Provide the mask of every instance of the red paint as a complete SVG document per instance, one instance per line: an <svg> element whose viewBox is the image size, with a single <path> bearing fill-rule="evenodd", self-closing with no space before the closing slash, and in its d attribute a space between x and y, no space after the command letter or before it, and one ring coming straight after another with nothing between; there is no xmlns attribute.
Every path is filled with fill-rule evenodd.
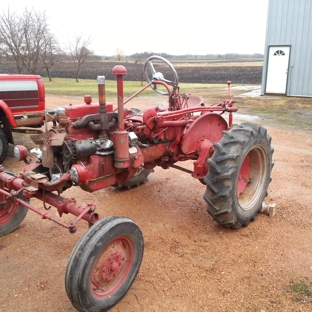
<svg viewBox="0 0 312 312"><path fill-rule="evenodd" d="M106 245L97 258L93 266L90 281L90 288L94 296L101 298L108 297L110 296L119 289L128 275L134 259L134 248L133 244L129 238L121 236L116 238Z"/></svg>
<svg viewBox="0 0 312 312"><path fill-rule="evenodd" d="M41 76L37 75L27 75L9 74L11 75L1 74L0 77L0 107L4 112L13 128L21 126L25 126L38 125L42 123L44 119L45 107L45 88ZM20 117L26 113L29 114L29 118L24 118L22 123L20 126Z"/></svg>
<svg viewBox="0 0 312 312"><path fill-rule="evenodd" d="M247 155L244 160L241 167L238 178L237 185L237 195L238 197L244 192L248 185L250 178L250 170L251 172L250 163L250 159L249 155Z"/></svg>

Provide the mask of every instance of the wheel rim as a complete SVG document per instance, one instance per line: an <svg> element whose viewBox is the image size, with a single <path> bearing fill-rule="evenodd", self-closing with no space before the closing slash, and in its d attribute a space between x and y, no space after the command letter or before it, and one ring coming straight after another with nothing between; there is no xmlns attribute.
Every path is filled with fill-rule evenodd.
<svg viewBox="0 0 312 312"><path fill-rule="evenodd" d="M264 150L260 147L256 147L249 152L244 159L240 169L238 178L237 187L237 197L241 208L246 211L252 209L256 203L262 195L262 191L266 180L266 173L267 163Z"/></svg>
<svg viewBox="0 0 312 312"><path fill-rule="evenodd" d="M1 226L9 222L14 216L19 206L17 202L12 202L12 203L8 205L6 202L0 205L0 226Z"/></svg>
<svg viewBox="0 0 312 312"><path fill-rule="evenodd" d="M91 285L92 293L96 296L101 298L109 296L116 291L117 291L127 277L132 265L134 256L134 248L133 244L129 238L125 237L118 237L110 242L102 251L98 257L94 265L92 270L91 281Z"/></svg>

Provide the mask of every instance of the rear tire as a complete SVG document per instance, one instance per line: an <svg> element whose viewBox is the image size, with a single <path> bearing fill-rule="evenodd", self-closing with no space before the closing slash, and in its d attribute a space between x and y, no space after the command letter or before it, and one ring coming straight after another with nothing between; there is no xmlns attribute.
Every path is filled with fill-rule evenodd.
<svg viewBox="0 0 312 312"><path fill-rule="evenodd" d="M234 125L230 131L224 131L223 136L220 142L214 144L215 150L213 156L207 161L210 167L207 175L205 176L204 181L207 187L204 198L208 205L207 210L216 222L228 228L239 228L242 226L248 226L249 222L255 219L257 212L261 209L263 200L267 195L268 186L271 181L271 171L273 167L272 156L274 150L271 146L271 138L267 133L266 129L260 126L248 123L244 123L240 125Z"/></svg>
<svg viewBox="0 0 312 312"><path fill-rule="evenodd" d="M1 165L6 158L8 153L8 140L3 130L4 129L0 129L0 163Z"/></svg>
<svg viewBox="0 0 312 312"><path fill-rule="evenodd" d="M122 299L129 289L137 276L142 260L144 248L143 236L140 229L131 219L124 217L110 217L101 219L90 228L81 238L74 249L69 260L65 278L65 285L67 294L74 307L79 311L106 311L114 306Z"/></svg>

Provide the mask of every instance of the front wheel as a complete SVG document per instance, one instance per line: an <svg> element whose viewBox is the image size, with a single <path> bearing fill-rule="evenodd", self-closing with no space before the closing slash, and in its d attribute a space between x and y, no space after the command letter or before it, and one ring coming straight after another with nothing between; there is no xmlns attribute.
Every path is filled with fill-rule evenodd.
<svg viewBox="0 0 312 312"><path fill-rule="evenodd" d="M138 272L142 261L144 246L143 236L140 229L131 219L124 217L109 217L100 220L91 227L81 238L74 249L69 260L65 278L65 285L67 294L74 307L79 311L106 311L111 308L121 300L133 283Z"/></svg>
<svg viewBox="0 0 312 312"><path fill-rule="evenodd" d="M273 153L273 149L271 146L271 138L267 133L266 129L260 126L248 123L244 123L240 125L233 125L230 131L224 131L223 136L220 142L214 144L215 150L213 156L207 161L210 167L208 173L204 178L204 182L207 186L204 198L208 205L207 210L214 220L224 226L230 228L239 228L242 226L248 226L249 222L255 219L257 212L261 209L262 203L267 194L268 185L271 181L271 171L273 167L272 157Z"/></svg>
<svg viewBox="0 0 312 312"><path fill-rule="evenodd" d="M8 234L12 232L17 229L26 216L28 209L23 205L18 203L16 200L12 199L13 200L8 200L1 203L0 204L0 237ZM23 198L20 194L19 197L26 201L27 202L28 200Z"/></svg>

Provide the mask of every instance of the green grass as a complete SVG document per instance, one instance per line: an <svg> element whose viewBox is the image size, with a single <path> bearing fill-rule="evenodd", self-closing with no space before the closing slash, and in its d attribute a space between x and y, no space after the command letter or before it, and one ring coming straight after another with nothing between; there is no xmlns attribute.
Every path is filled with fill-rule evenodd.
<svg viewBox="0 0 312 312"><path fill-rule="evenodd" d="M43 79L45 85L46 93L51 95L68 96L78 96L82 97L87 94L92 96L94 98L98 96L98 85L96 79L79 79L78 84L74 79L62 78L54 78L50 82L47 77ZM180 86L181 93L185 92L190 93L198 94L204 96L207 94L211 95L215 90L226 86L226 84L222 85L203 84L185 83L181 83ZM140 81L124 81L124 94L125 98L132 95L146 85L146 82L141 83ZM107 98L111 97L115 97L117 93L117 86L116 81L106 80L105 83L105 90ZM151 88L147 88L142 94L147 95L157 95Z"/></svg>
<svg viewBox="0 0 312 312"><path fill-rule="evenodd" d="M312 105L311 98L296 97L276 96L261 96L256 98L238 98L237 106L242 110L247 113L264 117L276 121L279 125L305 129L308 130L312 129Z"/></svg>
<svg viewBox="0 0 312 312"><path fill-rule="evenodd" d="M312 297L312 284L308 283L304 281L299 281L301 282L293 283L291 286L291 290L293 293L293 295L292 299L297 302L305 303L306 302L310 302Z"/></svg>
<svg viewBox="0 0 312 312"><path fill-rule="evenodd" d="M78 96L82 97L87 94L97 98L98 94L98 85L96 79L79 79L78 84L74 79L62 78L55 78L49 82L47 78L43 78L44 83L47 94L65 96ZM140 82L134 82L124 81L124 95L129 96L138 91L142 87ZM105 80L105 84L106 98L111 97L116 95L117 91L116 92L117 86L116 81ZM145 94L152 95L156 94L150 89L145 91Z"/></svg>

